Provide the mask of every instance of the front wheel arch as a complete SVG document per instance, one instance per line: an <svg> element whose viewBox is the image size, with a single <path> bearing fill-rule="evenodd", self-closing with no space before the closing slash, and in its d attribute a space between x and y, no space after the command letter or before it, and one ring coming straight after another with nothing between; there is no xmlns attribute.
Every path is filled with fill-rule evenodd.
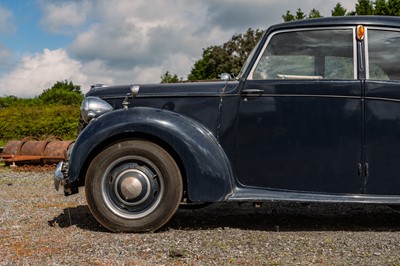
<svg viewBox="0 0 400 266"><path fill-rule="evenodd" d="M87 126L78 137L71 153L68 169L68 176L65 187L76 193L79 186L83 186L86 173L91 161L106 147L123 138L134 138L143 136L146 138L160 140L171 148L171 153L178 163L187 183L187 198L193 202L208 202L223 201L232 192L234 184L234 173L229 159L223 148L211 131L191 118L167 110L145 107L137 107L127 110L118 110L102 115ZM65 189L67 195L72 193Z"/></svg>

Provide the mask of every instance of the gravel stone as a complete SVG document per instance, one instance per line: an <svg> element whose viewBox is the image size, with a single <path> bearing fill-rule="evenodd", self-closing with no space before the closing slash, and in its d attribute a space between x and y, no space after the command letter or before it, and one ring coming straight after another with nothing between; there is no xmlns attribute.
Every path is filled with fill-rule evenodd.
<svg viewBox="0 0 400 266"><path fill-rule="evenodd" d="M54 190L51 169L47 168L41 172L36 169L20 171L6 167L0 167L0 265L174 265L368 265L400 265L400 213L386 206L349 204L306 204L279 202L264 203L260 208L255 208L250 204L213 204L203 209L193 210L179 209L170 222L157 232L138 234L117 234L109 232L98 224L92 216L86 204L83 188L79 194L68 197Z"/></svg>

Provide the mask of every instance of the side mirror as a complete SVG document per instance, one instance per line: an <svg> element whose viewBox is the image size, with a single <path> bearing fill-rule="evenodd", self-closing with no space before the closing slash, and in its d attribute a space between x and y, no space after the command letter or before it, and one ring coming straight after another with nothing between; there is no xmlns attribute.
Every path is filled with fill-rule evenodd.
<svg viewBox="0 0 400 266"><path fill-rule="evenodd" d="M232 76L228 73L223 73L218 76L221 80L227 81L232 80Z"/></svg>

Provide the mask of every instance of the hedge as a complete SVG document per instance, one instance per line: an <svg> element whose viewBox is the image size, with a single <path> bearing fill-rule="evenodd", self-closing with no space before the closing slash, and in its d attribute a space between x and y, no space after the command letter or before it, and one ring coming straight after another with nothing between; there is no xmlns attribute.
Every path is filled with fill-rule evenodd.
<svg viewBox="0 0 400 266"><path fill-rule="evenodd" d="M79 113L79 105L67 105L55 104L53 105L47 105L33 106L23 105L19 106L13 105L12 106L0 109L0 141L17 140L30 136L42 139L48 136L58 136L65 140L74 140L77 136Z"/></svg>

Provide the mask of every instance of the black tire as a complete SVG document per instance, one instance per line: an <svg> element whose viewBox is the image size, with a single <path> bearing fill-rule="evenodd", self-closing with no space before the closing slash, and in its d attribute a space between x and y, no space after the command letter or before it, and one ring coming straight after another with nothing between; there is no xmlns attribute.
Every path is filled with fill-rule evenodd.
<svg viewBox="0 0 400 266"><path fill-rule="evenodd" d="M87 203L93 215L99 223L111 231L116 232L140 232L153 231L161 227L170 220L176 211L181 200L183 188L181 175L178 166L170 155L161 147L151 142L142 140L131 140L117 143L107 148L95 157L88 169L85 182L85 188Z"/></svg>

